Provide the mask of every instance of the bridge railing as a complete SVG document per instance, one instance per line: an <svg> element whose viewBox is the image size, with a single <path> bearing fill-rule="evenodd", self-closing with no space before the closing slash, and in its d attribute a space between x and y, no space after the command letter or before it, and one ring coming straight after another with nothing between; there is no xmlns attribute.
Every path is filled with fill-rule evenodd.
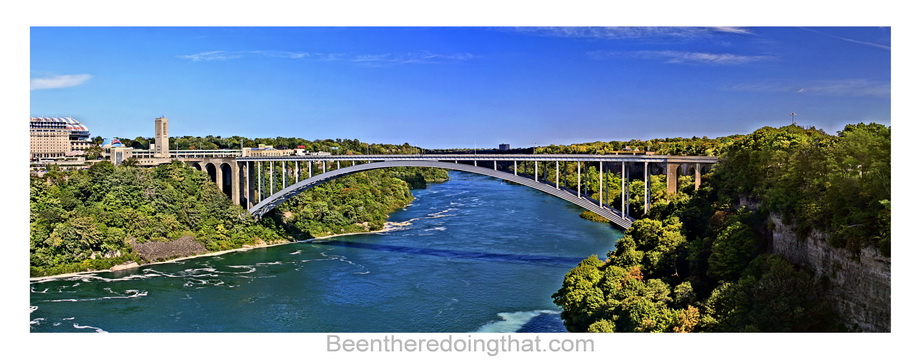
<svg viewBox="0 0 920 360"><path fill-rule="evenodd" d="M239 157L243 154L241 150L223 149L219 149L215 150L170 150L169 153L171 158L197 158L220 157ZM154 158L156 154L154 151L148 150L132 150L132 156L140 158Z"/></svg>
<svg viewBox="0 0 920 360"><path fill-rule="evenodd" d="M641 155L603 155L581 154L488 154L476 155L472 154L426 155L398 154L400 155L313 155L291 156L255 156L239 157L237 161L336 161L379 161L402 160L453 161L563 161L572 162L577 161L590 162L594 161L617 162L683 163L693 163L712 164L718 161L718 157L698 156Z"/></svg>

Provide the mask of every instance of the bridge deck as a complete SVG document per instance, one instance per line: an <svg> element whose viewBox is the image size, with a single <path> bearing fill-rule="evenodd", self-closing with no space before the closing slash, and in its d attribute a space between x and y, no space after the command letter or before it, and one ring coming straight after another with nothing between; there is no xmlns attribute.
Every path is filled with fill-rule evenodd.
<svg viewBox="0 0 920 360"><path fill-rule="evenodd" d="M580 154L448 154L446 155L354 155L296 156L258 157L239 157L235 160L239 162L244 161L262 162L267 161L379 161L405 160L448 161L570 161L595 162L599 161L612 162L686 163L712 164L717 162L718 157L698 156L639 155L602 155Z"/></svg>

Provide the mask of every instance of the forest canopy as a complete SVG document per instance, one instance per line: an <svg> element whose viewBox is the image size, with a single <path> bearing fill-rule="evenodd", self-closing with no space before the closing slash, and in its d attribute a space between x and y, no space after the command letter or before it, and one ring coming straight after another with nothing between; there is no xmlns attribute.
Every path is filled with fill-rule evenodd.
<svg viewBox="0 0 920 360"><path fill-rule="evenodd" d="M784 223L794 226L801 238L822 231L832 246L847 248L855 257L863 247L877 247L883 254L890 255L890 127L877 124L846 125L836 136L792 125L779 128L764 127L747 136L733 137L713 146L724 152L699 191L684 186L681 193L654 204L648 216L637 220L606 258L589 257L566 275L561 288L552 297L563 310L562 317L568 330L579 332L670 332L835 331L848 330L830 309L826 283L812 274L767 251L771 214L778 214Z"/></svg>

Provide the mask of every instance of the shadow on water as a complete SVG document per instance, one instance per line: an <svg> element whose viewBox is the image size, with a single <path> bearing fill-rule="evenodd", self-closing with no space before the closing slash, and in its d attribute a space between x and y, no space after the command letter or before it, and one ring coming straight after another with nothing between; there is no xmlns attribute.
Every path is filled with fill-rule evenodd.
<svg viewBox="0 0 920 360"><path fill-rule="evenodd" d="M571 267L578 264L584 258L531 255L507 254L470 251L450 250L402 246L366 243L337 240L313 242L318 244L343 247L356 248L414 254L436 256L448 258L455 258L470 259L503 263L515 263L559 267Z"/></svg>

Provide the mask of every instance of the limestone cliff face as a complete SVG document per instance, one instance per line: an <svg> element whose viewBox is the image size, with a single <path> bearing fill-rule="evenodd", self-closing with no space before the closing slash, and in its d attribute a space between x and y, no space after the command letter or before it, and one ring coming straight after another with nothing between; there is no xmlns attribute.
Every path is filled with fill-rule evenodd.
<svg viewBox="0 0 920 360"><path fill-rule="evenodd" d="M804 240L797 239L794 227L784 224L779 216L772 214L769 219L773 226L770 248L771 252L782 256L792 263L810 270L819 278L827 277L831 285L829 297L837 314L850 326L860 331L871 332L891 332L891 258L883 255L874 247L863 248L858 255L841 248L835 248L826 241L826 235L815 231Z"/></svg>

